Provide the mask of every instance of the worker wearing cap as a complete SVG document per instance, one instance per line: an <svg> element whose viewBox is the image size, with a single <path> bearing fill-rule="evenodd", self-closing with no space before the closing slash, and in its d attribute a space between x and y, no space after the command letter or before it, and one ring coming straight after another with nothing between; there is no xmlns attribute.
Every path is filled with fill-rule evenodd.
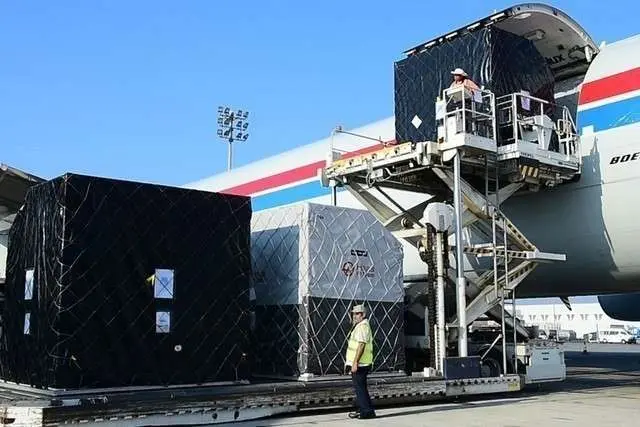
<svg viewBox="0 0 640 427"><path fill-rule="evenodd" d="M365 309L363 305L355 305L352 310L353 320L353 327L349 336L348 346L346 354L346 366L350 368L356 397L356 401L359 411L350 413L349 417L364 419L376 417L367 386L367 377L371 369L373 361L373 336L369 322L365 317L366 313Z"/></svg>
<svg viewBox="0 0 640 427"><path fill-rule="evenodd" d="M457 68L451 72L454 79L449 88L459 87L458 86L462 85L468 88L472 89L479 90L479 87L469 78L467 73L461 68Z"/></svg>

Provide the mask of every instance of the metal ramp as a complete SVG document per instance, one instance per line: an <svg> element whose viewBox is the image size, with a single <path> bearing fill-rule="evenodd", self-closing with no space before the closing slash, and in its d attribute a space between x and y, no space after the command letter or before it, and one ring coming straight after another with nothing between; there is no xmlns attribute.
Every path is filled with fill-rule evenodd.
<svg viewBox="0 0 640 427"><path fill-rule="evenodd" d="M466 338L467 326L485 313L502 321L503 332L507 324L526 337L527 333L517 320L505 314L504 300L510 294L514 302L517 287L540 263L564 261L565 255L542 252L513 224L499 208L500 204L517 192L538 191L546 186L556 186L580 174L579 141L567 111L557 125L550 123L543 106L539 114L523 115L516 104L528 100L528 107L538 100L521 93L496 101L491 92L482 90L469 94L467 88L446 89L436 104L437 141L409 142L387 147L359 156L329 161L320 174L324 186L343 186L390 231L398 238L408 242L419 251L421 258L433 269L436 234L442 233L446 239L455 224L456 243L450 246L456 253L455 269L449 267L444 275L447 282L457 284L457 315L444 327L442 318L444 311L439 308L439 329L446 328L451 332L457 332L459 356L466 356ZM464 254L478 258L493 257L493 267L471 278L464 271ZM442 211L429 219L429 206L447 206L456 216L448 223ZM463 242L462 228L481 243ZM402 197L391 195L394 190L401 190ZM497 105L502 112L509 110L509 115L497 114ZM408 206L407 200L423 200ZM532 167L537 173L524 173ZM416 197L407 197L407 193L415 193ZM504 130L511 125L511 134ZM436 273L427 271L435 279Z"/></svg>

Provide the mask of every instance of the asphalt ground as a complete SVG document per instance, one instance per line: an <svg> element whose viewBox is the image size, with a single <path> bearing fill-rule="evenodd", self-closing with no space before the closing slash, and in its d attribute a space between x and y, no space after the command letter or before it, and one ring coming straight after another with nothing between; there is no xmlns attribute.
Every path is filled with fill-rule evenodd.
<svg viewBox="0 0 640 427"><path fill-rule="evenodd" d="M377 418L370 420L352 420L347 417L347 411L328 410L302 413L230 425L236 427L319 426L336 427L361 425L390 427L441 426L451 427L464 426L518 427L591 426L640 426L640 344L619 345L613 344L588 344L587 353L583 353L583 343L564 343L568 377L566 381L527 389L521 392L482 398L476 397L443 403L434 403L397 407L377 408Z"/></svg>

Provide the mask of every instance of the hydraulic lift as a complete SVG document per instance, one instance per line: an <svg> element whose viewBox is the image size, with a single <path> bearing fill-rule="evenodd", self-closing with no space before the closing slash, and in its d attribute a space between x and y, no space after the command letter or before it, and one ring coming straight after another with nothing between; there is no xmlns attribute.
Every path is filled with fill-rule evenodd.
<svg viewBox="0 0 640 427"><path fill-rule="evenodd" d="M507 373L507 326L513 330L512 362L515 373L519 372L516 354L527 353L526 349L518 348L517 336L527 337L527 331L515 317L516 291L519 284L541 263L565 261L565 255L540 251L507 217L500 207L505 200L517 193L540 191L575 179L582 172L579 141L571 116L566 108L561 109L561 118L554 123L547 114L553 106L524 92L515 93L496 99L491 91L456 87L443 90L442 98L436 101L437 141L411 141L385 147L359 156L340 159L333 153L320 175L324 186L343 187L399 239L404 239L419 251L422 260L427 263L427 276L433 287L430 293L435 296L429 311L436 315L431 317L432 366L437 375L445 375L448 348L457 347L458 357L469 357L467 330L470 324L484 314L501 322L501 333L483 354L483 358L500 339L502 343L502 374ZM471 256L475 258L474 266L488 256L494 264L471 278L465 271L465 257L468 265ZM447 284L455 284L455 316L445 316ZM509 297L513 304L512 315L505 310L505 301ZM423 199L420 204L408 205L407 200ZM418 128L423 122L416 116L412 124ZM419 193L422 197L407 197L408 193ZM454 251L450 259L447 245ZM456 239L449 244L450 233ZM455 268L446 268L452 260Z"/></svg>

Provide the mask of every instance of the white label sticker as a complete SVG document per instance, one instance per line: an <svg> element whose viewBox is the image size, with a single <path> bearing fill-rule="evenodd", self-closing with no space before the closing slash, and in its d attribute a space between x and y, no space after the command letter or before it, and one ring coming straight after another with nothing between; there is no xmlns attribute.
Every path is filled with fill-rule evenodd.
<svg viewBox="0 0 640 427"><path fill-rule="evenodd" d="M169 333L171 324L171 313L166 311L157 311L156 314L156 333Z"/></svg>
<svg viewBox="0 0 640 427"><path fill-rule="evenodd" d="M174 271L169 269L156 269L154 276L154 297L158 299L172 299L174 296Z"/></svg>
<svg viewBox="0 0 640 427"><path fill-rule="evenodd" d="M27 269L25 273L25 280L24 299L26 300L30 300L33 298L34 276L34 270L32 269Z"/></svg>
<svg viewBox="0 0 640 427"><path fill-rule="evenodd" d="M30 314L28 311L26 314L25 312L24 331L24 335L30 335Z"/></svg>

